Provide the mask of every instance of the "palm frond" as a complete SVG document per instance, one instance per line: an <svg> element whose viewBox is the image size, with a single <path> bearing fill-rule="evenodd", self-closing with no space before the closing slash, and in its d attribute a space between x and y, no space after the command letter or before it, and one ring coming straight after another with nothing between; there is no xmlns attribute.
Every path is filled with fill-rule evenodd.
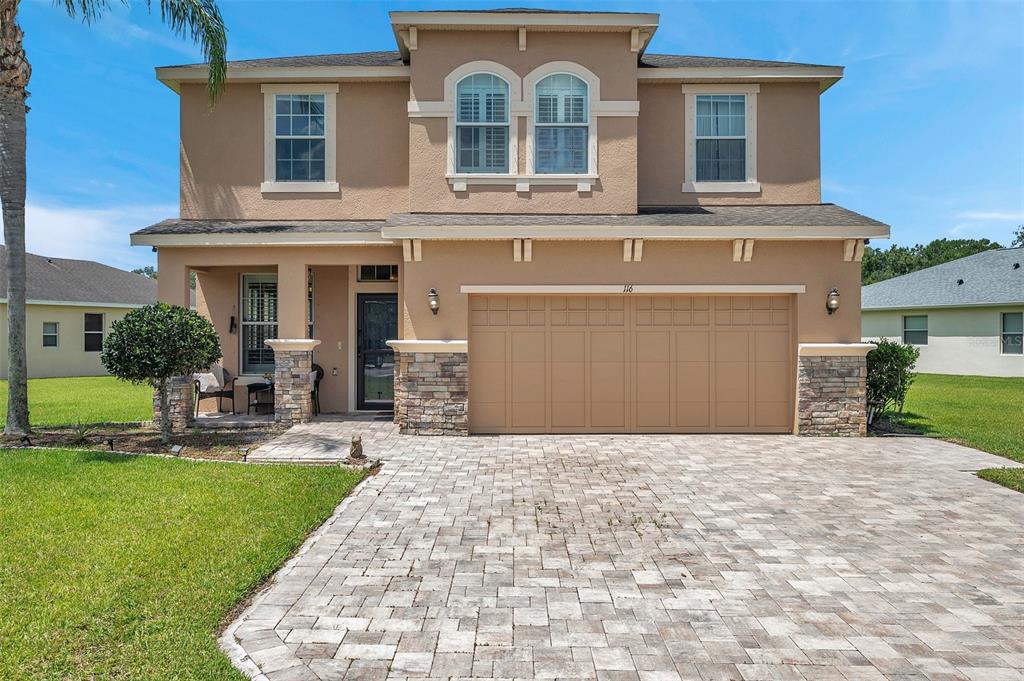
<svg viewBox="0 0 1024 681"><path fill-rule="evenodd" d="M198 44L208 65L208 90L211 107L223 89L226 76L227 31L215 0L159 0L162 21L170 27L176 35L189 39ZM81 17L84 22L91 23L101 16L109 7L108 0L54 0L55 5L63 7L71 18ZM153 0L144 0L147 8L152 9ZM124 5L130 6L129 0L120 0Z"/></svg>
<svg viewBox="0 0 1024 681"><path fill-rule="evenodd" d="M226 78L227 31L215 0L160 0L161 18L177 35L189 38L200 46L204 59L208 65L208 93L211 107L223 89ZM152 0L146 0L147 6L151 6Z"/></svg>

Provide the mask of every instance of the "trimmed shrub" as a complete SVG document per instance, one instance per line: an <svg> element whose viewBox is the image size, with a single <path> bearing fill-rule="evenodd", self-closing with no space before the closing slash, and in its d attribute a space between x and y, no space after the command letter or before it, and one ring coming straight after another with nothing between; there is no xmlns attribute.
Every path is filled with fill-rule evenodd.
<svg viewBox="0 0 1024 681"><path fill-rule="evenodd" d="M179 306L158 303L130 311L123 319L113 323L104 343L101 359L102 363L111 374L123 380L135 383L149 382L159 392L161 412L161 434L164 442L170 441L172 426L168 406L167 379L205 371L222 357L218 335L210 321L195 312Z"/></svg>
<svg viewBox="0 0 1024 681"><path fill-rule="evenodd" d="M914 370L920 351L916 347L887 339L883 339L877 342L877 347L867 354L867 374L866 387L869 423L880 413L893 409L901 412L908 391L916 375Z"/></svg>

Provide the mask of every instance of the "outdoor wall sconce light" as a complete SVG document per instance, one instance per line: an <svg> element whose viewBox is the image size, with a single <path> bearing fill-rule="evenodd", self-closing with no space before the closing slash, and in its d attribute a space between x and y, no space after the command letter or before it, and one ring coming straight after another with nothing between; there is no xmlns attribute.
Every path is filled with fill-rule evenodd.
<svg viewBox="0 0 1024 681"><path fill-rule="evenodd" d="M840 295L837 288L832 288L827 296L826 303L826 309L828 314L831 315L835 313L835 311L839 309L840 303Z"/></svg>
<svg viewBox="0 0 1024 681"><path fill-rule="evenodd" d="M431 311L434 315L437 315L439 310L439 297L437 292L435 288L430 288L427 295L428 299L428 304Z"/></svg>

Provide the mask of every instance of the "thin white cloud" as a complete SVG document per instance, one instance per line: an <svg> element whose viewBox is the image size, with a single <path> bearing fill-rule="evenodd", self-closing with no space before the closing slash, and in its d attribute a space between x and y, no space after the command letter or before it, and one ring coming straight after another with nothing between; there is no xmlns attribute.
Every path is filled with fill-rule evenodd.
<svg viewBox="0 0 1024 681"><path fill-rule="evenodd" d="M155 263L155 257L149 248L129 246L129 233L178 214L178 205L127 205L96 208L77 208L30 201L26 206L26 247L29 252L47 256L94 260L116 267L128 269Z"/></svg>
<svg viewBox="0 0 1024 681"><path fill-rule="evenodd" d="M1024 221L1024 211L969 211L957 214L957 219L981 221Z"/></svg>
<svg viewBox="0 0 1024 681"><path fill-rule="evenodd" d="M834 180L827 178L821 178L821 189L823 193L846 195L858 194L858 190L851 186L843 184Z"/></svg>
<svg viewBox="0 0 1024 681"><path fill-rule="evenodd" d="M162 25L160 31L149 30L133 22L127 15L127 11L112 9L97 20L94 25L102 35L113 41L126 46L142 43L152 44L161 48L176 52L191 60L198 61L202 59L200 50L193 44L176 36L170 27Z"/></svg>

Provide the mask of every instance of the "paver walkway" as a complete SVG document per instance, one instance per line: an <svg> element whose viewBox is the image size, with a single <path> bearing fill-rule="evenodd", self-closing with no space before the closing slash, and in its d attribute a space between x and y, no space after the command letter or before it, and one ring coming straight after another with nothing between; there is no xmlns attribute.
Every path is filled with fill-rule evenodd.
<svg viewBox="0 0 1024 681"><path fill-rule="evenodd" d="M735 679L993 681L1024 680L1024 497L962 471L1011 462L962 447L925 439L810 439L776 436L558 436L446 438L404 437L380 426L365 440L368 456L385 458L383 471L360 487L223 637L222 644L246 671L264 679L515 678L669 681Z"/></svg>

